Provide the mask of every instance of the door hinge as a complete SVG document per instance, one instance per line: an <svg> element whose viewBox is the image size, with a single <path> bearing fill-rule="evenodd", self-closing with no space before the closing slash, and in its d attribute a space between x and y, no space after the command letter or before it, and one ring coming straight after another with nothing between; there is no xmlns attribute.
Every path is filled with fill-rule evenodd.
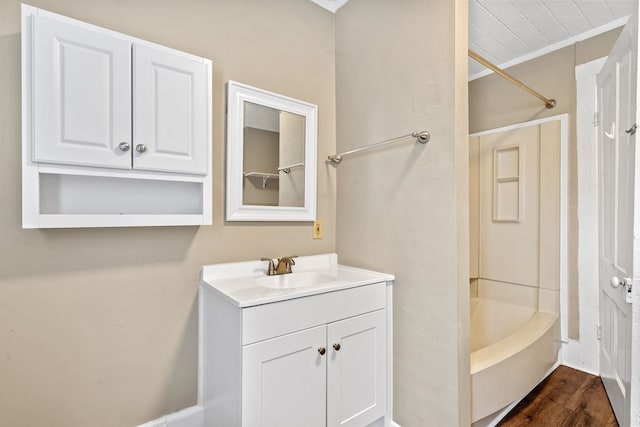
<svg viewBox="0 0 640 427"><path fill-rule="evenodd" d="M626 133L630 135L635 135L637 128L637 124L634 123L629 129L625 130L625 134Z"/></svg>
<svg viewBox="0 0 640 427"><path fill-rule="evenodd" d="M593 119L592 123L594 127L598 127L598 113L596 110L593 115Z"/></svg>
<svg viewBox="0 0 640 427"><path fill-rule="evenodd" d="M601 340L602 338L602 331L601 326L602 325L598 324L596 326L596 332L597 340Z"/></svg>

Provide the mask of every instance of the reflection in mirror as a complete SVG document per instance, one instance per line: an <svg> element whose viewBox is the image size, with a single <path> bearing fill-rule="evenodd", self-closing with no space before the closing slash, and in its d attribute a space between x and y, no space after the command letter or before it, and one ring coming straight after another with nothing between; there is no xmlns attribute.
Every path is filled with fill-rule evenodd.
<svg viewBox="0 0 640 427"><path fill-rule="evenodd" d="M284 111L250 102L244 102L243 146L243 205L304 207L305 178L304 169L305 145L305 117Z"/></svg>
<svg viewBox="0 0 640 427"><path fill-rule="evenodd" d="M316 219L317 106L305 102L235 82L229 81L227 87L227 197L226 218L230 221L312 221Z"/></svg>

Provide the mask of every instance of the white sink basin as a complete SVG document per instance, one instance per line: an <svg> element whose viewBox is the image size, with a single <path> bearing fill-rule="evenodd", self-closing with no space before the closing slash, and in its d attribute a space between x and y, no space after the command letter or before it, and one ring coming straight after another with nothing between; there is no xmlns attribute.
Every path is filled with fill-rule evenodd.
<svg viewBox="0 0 640 427"><path fill-rule="evenodd" d="M316 272L300 272L271 276L266 276L253 279L257 285L263 287L273 289L293 289L321 285L319 284L330 282L336 279L326 273Z"/></svg>

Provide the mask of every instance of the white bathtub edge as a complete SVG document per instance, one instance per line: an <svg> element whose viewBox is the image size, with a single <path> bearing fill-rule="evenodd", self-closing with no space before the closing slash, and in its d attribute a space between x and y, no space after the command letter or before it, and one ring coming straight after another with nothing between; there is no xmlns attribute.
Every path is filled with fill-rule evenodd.
<svg viewBox="0 0 640 427"><path fill-rule="evenodd" d="M522 327L515 332L495 343L471 353L470 356L470 374L474 374L503 361L533 344L551 328L558 317L555 313L536 312L538 313ZM522 340L522 335L525 335L526 339Z"/></svg>
<svg viewBox="0 0 640 427"><path fill-rule="evenodd" d="M476 371L471 377L471 407L472 419L474 423L491 416L533 389L548 372L550 368L560 361L559 325L557 318L554 314L554 321L547 330L529 345L521 346L521 342L530 342L530 337L523 336L521 340L506 344L520 346L520 351L514 352L503 346L497 346L489 355L491 360L502 360L497 363L491 364L484 369ZM534 325L528 330L528 334L537 333L540 329L540 325ZM500 350L504 350L512 356L504 357ZM487 426L484 422L477 426ZM483 365L485 360L480 359ZM502 380L508 377L509 381Z"/></svg>

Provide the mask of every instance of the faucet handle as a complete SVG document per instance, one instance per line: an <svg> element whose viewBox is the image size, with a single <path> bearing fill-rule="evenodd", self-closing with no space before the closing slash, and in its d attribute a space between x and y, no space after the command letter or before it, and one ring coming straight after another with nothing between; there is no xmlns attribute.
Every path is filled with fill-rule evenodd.
<svg viewBox="0 0 640 427"><path fill-rule="evenodd" d="M276 269L274 264L274 260L271 258L262 257L261 256L260 261L266 261L268 262L267 275L274 275Z"/></svg>

